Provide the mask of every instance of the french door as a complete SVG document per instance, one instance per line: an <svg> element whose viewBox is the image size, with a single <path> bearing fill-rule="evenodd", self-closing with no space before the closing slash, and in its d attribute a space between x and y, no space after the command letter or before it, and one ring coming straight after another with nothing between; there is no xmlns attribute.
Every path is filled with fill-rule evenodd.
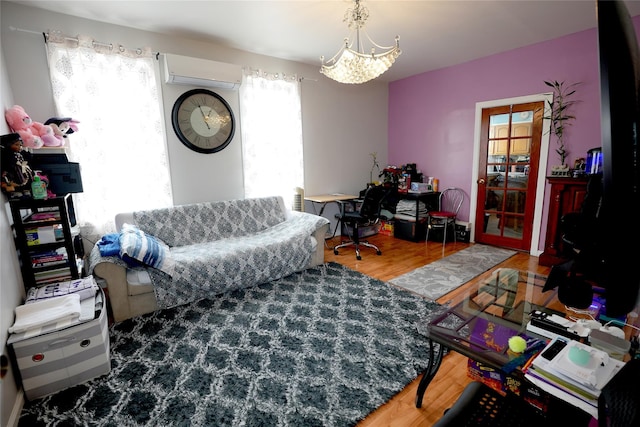
<svg viewBox="0 0 640 427"><path fill-rule="evenodd" d="M475 224L475 242L521 250L529 250L531 245L538 180L538 167L540 156L544 107L544 102L532 102L519 104L499 106L482 109L478 172L476 181L477 185L477 194Z"/></svg>

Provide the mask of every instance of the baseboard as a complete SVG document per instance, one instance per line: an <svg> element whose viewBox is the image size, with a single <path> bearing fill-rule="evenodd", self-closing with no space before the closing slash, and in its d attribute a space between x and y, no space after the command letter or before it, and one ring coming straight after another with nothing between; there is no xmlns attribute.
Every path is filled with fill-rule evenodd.
<svg viewBox="0 0 640 427"><path fill-rule="evenodd" d="M21 387L18 391L11 413L10 418L9 416L7 427L17 427L19 422L20 416L25 402L24 393Z"/></svg>

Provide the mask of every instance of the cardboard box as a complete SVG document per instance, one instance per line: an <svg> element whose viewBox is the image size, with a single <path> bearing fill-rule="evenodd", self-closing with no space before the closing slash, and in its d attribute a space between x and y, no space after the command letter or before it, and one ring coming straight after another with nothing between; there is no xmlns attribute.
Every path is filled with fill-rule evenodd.
<svg viewBox="0 0 640 427"><path fill-rule="evenodd" d="M498 370L492 368L472 359L468 359L468 376L473 379L482 382L500 393L504 395L508 392L520 396L530 404L543 412L547 410L549 403L551 397L546 393L527 381L516 376L508 375Z"/></svg>
<svg viewBox="0 0 640 427"><path fill-rule="evenodd" d="M379 231L379 234L390 236L394 236L394 221L390 220L391 221L381 221L381 227Z"/></svg>
<svg viewBox="0 0 640 427"><path fill-rule="evenodd" d="M23 339L18 335L12 334L7 342L10 346L17 366L26 398L32 400L40 398L110 372L110 345L107 324L107 316L106 301L103 294L102 308L98 311L94 320L82 323L59 330Z"/></svg>

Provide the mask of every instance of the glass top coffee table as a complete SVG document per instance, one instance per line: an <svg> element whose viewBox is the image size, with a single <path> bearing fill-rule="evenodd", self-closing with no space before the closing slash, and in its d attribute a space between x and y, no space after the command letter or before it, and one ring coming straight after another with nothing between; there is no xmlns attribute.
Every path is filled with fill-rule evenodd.
<svg viewBox="0 0 640 427"><path fill-rule="evenodd" d="M452 350L490 367L507 373L518 371L529 358L543 347L547 339L526 330L530 312L543 309L548 312L564 314L564 305L558 301L556 290L542 292L547 277L528 272L503 268L493 272L466 293L460 302L451 307L445 307L424 321L421 332L430 340L429 364L419 384L416 397L416 407L421 408L424 393L439 368L445 348ZM513 353L508 347L508 339L515 335L521 335L527 342L527 350L523 353Z"/></svg>

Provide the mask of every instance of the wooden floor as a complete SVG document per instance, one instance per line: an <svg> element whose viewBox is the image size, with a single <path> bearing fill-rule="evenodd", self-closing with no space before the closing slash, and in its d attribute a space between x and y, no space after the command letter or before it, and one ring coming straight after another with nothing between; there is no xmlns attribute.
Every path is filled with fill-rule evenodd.
<svg viewBox="0 0 640 427"><path fill-rule="evenodd" d="M384 426L403 427L421 427L432 426L440 417L445 409L452 405L470 380L467 376L467 359L453 351L444 357L441 367L426 392L421 409L415 408L415 398L419 377L397 395L358 424L359 427L380 427ZM416 243L382 235L376 235L367 239L378 246L382 252L382 256L377 256L374 250L363 247L361 251L362 261L357 261L352 247L341 249L339 255L334 255L332 247L341 242L339 237L327 240L325 251L325 261L333 261L370 276L385 281L442 258L470 246L466 243L448 243L443 253L442 244L435 242L420 242ZM494 269L505 267L529 271L545 275L549 273L550 267L538 266L538 258L524 253L519 253L468 283L488 277ZM455 303L462 298L467 285L454 290L437 301L443 304L450 302Z"/></svg>

